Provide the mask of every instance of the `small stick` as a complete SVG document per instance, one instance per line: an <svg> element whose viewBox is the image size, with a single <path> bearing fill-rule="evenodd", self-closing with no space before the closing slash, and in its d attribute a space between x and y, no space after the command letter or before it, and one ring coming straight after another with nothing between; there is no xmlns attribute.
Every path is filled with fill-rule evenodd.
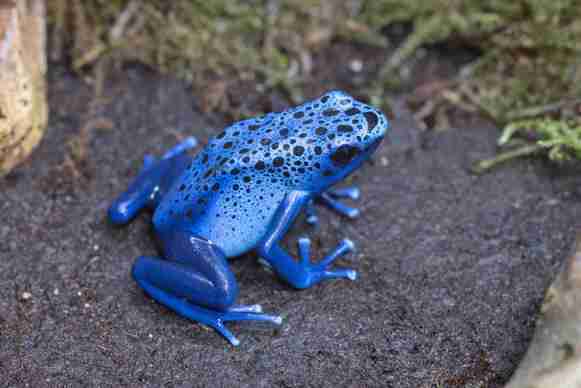
<svg viewBox="0 0 581 388"><path fill-rule="evenodd" d="M475 164L471 169L471 171L477 174L481 174L487 172L494 167L500 164L516 158L536 153L546 148L545 146L537 144L532 144L521 147L514 150L507 151L498 155L494 158L483 160Z"/></svg>

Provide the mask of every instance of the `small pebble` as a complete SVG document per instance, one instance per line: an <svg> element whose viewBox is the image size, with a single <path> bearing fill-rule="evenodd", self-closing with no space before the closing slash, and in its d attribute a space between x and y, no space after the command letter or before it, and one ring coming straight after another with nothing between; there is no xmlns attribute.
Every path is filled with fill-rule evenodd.
<svg viewBox="0 0 581 388"><path fill-rule="evenodd" d="M23 292L21 296L22 299L25 300L29 300L32 296L33 295L29 292Z"/></svg>
<svg viewBox="0 0 581 388"><path fill-rule="evenodd" d="M363 62L359 59L355 59L349 62L349 68L352 72L357 73L361 72L363 69Z"/></svg>

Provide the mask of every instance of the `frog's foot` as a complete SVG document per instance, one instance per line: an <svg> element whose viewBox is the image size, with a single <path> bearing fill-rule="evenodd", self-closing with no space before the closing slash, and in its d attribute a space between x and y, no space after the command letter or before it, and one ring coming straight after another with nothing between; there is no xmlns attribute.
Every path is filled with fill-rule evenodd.
<svg viewBox="0 0 581 388"><path fill-rule="evenodd" d="M234 346L238 346L241 343L225 325L225 322L236 321L258 321L271 323L277 325L282 324L282 318L279 316L263 314L259 305L245 306L233 306L223 312L209 309L192 304L182 298L179 298L147 282L142 281L138 283L151 297L175 311L182 316L210 327L214 329L219 333Z"/></svg>
<svg viewBox="0 0 581 388"><path fill-rule="evenodd" d="M351 207L339 201L342 198L348 198L352 200L357 200L360 196L360 192L358 188L354 186L344 188L330 189L317 197L316 200L321 202L340 214L349 218L356 218L360 214L359 209ZM307 221L309 224L314 225L318 224L318 219L313 199L306 204Z"/></svg>
<svg viewBox="0 0 581 388"><path fill-rule="evenodd" d="M328 268L337 258L355 250L355 244L350 240L344 238L334 250L318 262L314 263L310 263L310 249L311 243L310 239L303 237L298 240L299 253L301 266L308 275L308 286L318 283L322 280L334 278L346 278L351 280L355 280L357 276L357 272L352 269L344 269L330 270Z"/></svg>
<svg viewBox="0 0 581 388"><path fill-rule="evenodd" d="M295 259L284 249L280 246L280 242L296 217L311 198L309 193L298 191L293 191L287 195L279 207L272 221L270 229L257 247L258 254L273 267L277 274L294 287L300 289L307 288L325 279L336 278L347 278L355 281L357 274L353 269L342 269L332 270L328 268L338 257L354 250L354 244L349 240L345 239L330 253L317 263L310 263L310 239L301 237L298 242L299 254L299 260Z"/></svg>

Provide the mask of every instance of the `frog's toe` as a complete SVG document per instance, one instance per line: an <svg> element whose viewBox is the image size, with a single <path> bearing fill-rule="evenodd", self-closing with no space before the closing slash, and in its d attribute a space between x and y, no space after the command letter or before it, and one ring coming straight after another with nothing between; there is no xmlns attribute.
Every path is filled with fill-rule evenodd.
<svg viewBox="0 0 581 388"><path fill-rule="evenodd" d="M317 197L317 201L321 202L336 212L351 219L358 217L360 213L359 209L347 205L338 200L344 198L352 200L357 200L360 196L360 192L359 188L355 186L342 188L330 189ZM319 221L313 199L306 204L306 222L312 225L317 225Z"/></svg>
<svg viewBox="0 0 581 388"><path fill-rule="evenodd" d="M355 246L353 242L348 239L344 239L334 250L317 263L316 262L315 268L320 271L323 271L339 257L344 255L355 250ZM348 275L343 277L349 277Z"/></svg>
<svg viewBox="0 0 581 388"><path fill-rule="evenodd" d="M327 270L322 272L321 277L323 279L344 278L354 281L357 277L357 273L355 270L351 269L342 269L340 270Z"/></svg>
<svg viewBox="0 0 581 388"><path fill-rule="evenodd" d="M227 340L230 344L234 346L238 346L240 345L240 341L236 338L230 330L226 328L224 324L221 322L217 322L211 326Z"/></svg>
<svg viewBox="0 0 581 388"><path fill-rule="evenodd" d="M190 149L195 148L198 144L197 138L189 136L185 139L173 147L165 153L162 157L162 159L169 159L177 155Z"/></svg>
<svg viewBox="0 0 581 388"><path fill-rule="evenodd" d="M315 226L319 223L319 219L317 215L317 211L314 202L315 201L311 199L311 200L307 202L305 210L306 212L306 221L311 225Z"/></svg>
<svg viewBox="0 0 581 388"><path fill-rule="evenodd" d="M282 322L282 318L280 316L261 313L249 312L235 311L229 310L221 315L217 320L225 322L232 321L257 321L271 323L279 326Z"/></svg>
<svg viewBox="0 0 581 388"><path fill-rule="evenodd" d="M273 267L268 261L261 257L258 258L258 263L267 271L271 273L274 273L274 271Z"/></svg>
<svg viewBox="0 0 581 388"><path fill-rule="evenodd" d="M231 312L245 312L258 313L262 313L262 306L258 304L253 304L255 305L240 305L231 307L228 311Z"/></svg>
<svg viewBox="0 0 581 388"><path fill-rule="evenodd" d="M212 327L218 332L234 346L238 346L240 342L224 324L225 322L234 321L255 321L266 322L278 325L282 324L282 319L280 316L265 314L256 311L261 310L260 305L254 305L250 306L239 306L230 308L227 312L221 313L217 313L213 319L204 323Z"/></svg>
<svg viewBox="0 0 581 388"><path fill-rule="evenodd" d="M349 218L354 218L358 217L360 213L359 209L348 206L338 200L338 199L334 198L332 194L323 193L319 198L328 206L335 211Z"/></svg>
<svg viewBox="0 0 581 388"><path fill-rule="evenodd" d="M310 239L302 237L298 240L299 256L299 262L309 275L304 285L309 286L315 284L324 279L339 278L346 278L351 280L355 280L357 276L356 270L348 269L329 270L328 268L337 258L355 250L355 245L351 240L345 239L330 253L318 262L314 263L310 263L310 249L311 243Z"/></svg>
<svg viewBox="0 0 581 388"><path fill-rule="evenodd" d="M339 188L335 188L328 190L328 193L332 195L333 197L338 198L348 198L354 200L358 200L360 197L360 191L358 187L356 186L349 186L351 187Z"/></svg>

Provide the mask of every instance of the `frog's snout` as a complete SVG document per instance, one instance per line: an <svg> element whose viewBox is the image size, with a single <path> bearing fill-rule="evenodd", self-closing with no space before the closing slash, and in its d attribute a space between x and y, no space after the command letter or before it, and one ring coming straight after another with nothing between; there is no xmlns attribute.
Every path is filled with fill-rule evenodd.
<svg viewBox="0 0 581 388"><path fill-rule="evenodd" d="M381 111L373 109L375 110L365 113L365 118L368 124L368 131L376 135L377 136L384 137L389 126L388 121L384 114Z"/></svg>

